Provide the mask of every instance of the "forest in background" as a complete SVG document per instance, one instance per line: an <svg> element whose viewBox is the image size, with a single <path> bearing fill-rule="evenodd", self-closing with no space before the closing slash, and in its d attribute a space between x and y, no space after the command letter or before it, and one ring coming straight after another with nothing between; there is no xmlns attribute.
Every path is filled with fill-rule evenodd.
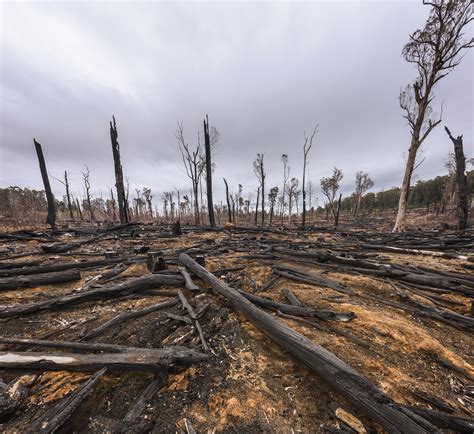
<svg viewBox="0 0 474 434"><path fill-rule="evenodd" d="M7 188L0 188L0 218L3 222L12 226L43 221L47 211L46 191L12 186ZM168 192L161 195L161 207L151 205L153 196L149 188L144 187L131 202L129 209L130 216L136 219L153 220L168 222L179 218L184 222L193 222L193 209L188 196ZM438 214L456 206L456 184L454 171L428 180L418 180L410 190L409 207L413 209L426 207L428 211ZM117 203L114 199L100 197L91 199L89 204L87 199L72 198L71 205L73 216L69 213L66 195L60 200L54 200L61 219L65 221L104 221L113 222L118 221ZM341 214L359 219L366 214L397 210L401 188L393 187L389 189L367 193L361 197L359 216L355 216L357 197L356 193L343 198L341 202ZM249 200L244 200L241 192L233 195L235 220L241 224L255 221L255 210ZM310 196L309 216L322 215L330 212L330 205L314 207ZM215 207L218 220L226 221L229 207L221 201ZM474 169L466 172L469 198L474 196ZM292 216L292 220L299 221L300 215L300 192L296 190L295 211ZM278 207L275 213L275 223L280 224L282 215ZM270 205L274 194L271 189L268 198ZM202 203L200 208L205 209L207 204ZM266 214L270 217L270 210L266 210ZM177 203L178 196L180 197L179 207Z"/></svg>

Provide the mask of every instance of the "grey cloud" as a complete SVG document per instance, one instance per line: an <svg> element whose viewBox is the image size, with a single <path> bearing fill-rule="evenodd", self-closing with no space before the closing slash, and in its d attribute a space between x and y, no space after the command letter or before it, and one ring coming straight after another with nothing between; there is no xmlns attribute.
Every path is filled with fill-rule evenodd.
<svg viewBox="0 0 474 434"><path fill-rule="evenodd" d="M409 134L397 101L399 90L414 79L416 72L399 54L410 32L423 25L429 10L419 2L399 2L228 3L2 3L1 59L0 184L42 187L31 137L42 141L50 174L57 177L66 169L70 171L75 194L82 192L80 172L83 163L88 163L95 192L106 194L114 183L108 123L114 113L117 119L125 174L130 180L131 188L150 186L157 197L165 189L189 189L174 136L177 121L183 121L188 142L194 143L206 112L222 136L216 152L215 185L217 196L223 197L223 175L234 186L241 182L246 192L256 190L252 162L258 152L264 152L269 185L281 185L281 153L289 154L292 176L301 177L303 132L321 124L310 158L309 176L319 191L319 179L329 174L335 165L344 171L343 192L350 194L356 170L368 170L375 182L375 190L400 184L403 173L403 154L409 145ZM435 106L444 105L443 119L456 134L463 132L468 153L472 155L473 55L468 54L459 68L439 84ZM426 160L418 171L418 178L440 175L450 144L440 126L424 145ZM62 185L54 182L54 192L61 197Z"/></svg>

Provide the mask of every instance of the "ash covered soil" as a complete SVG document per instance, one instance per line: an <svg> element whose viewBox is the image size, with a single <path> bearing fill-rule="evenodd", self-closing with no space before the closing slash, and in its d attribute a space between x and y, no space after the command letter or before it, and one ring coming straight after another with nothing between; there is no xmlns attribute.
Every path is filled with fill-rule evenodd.
<svg viewBox="0 0 474 434"><path fill-rule="evenodd" d="M442 249L443 239L458 239L455 234L439 234L427 231L398 237L374 233L317 231L262 231L236 228L216 231L185 230L182 236L170 236L166 227L139 225L105 233L98 239L66 252L44 254L42 246L89 240L93 229L69 230L2 239L0 273L29 261L40 261L39 266L86 261L108 257L124 258L123 265L109 264L101 267L80 269L81 280L9 290L0 290L0 312L14 305L34 303L55 297L120 283L149 274L150 258L163 257L167 265L167 274L177 270L179 253L186 252L192 257L205 256L205 268L233 287L268 299L290 304L283 291L288 288L304 306L340 313L355 313L351 321L326 321L314 318L289 317L277 311L268 311L279 320L336 355L367 378L397 403L415 406L466 419L473 418L473 331L442 313L461 315L471 320L474 289L472 266L473 235L466 235L463 242L445 243ZM211 432L242 433L273 432L277 433L356 432L383 432L383 428L262 333L203 281L192 275L200 291L181 290L198 315L207 352L187 311L180 303L117 324L87 342L112 344L143 348L157 348L178 345L210 354L209 362L173 368L161 373L125 370L107 371L59 428L59 432ZM171 291L169 297L146 290L0 320L1 337L82 342L85 334L123 312L131 312L171 300L179 288L161 285L158 289ZM11 414L3 420L0 429L5 432L24 432L79 388L94 373L88 372L0 368L0 380L7 385L23 377L31 383ZM395 276L373 275L361 271L364 264L419 273L439 273L441 283L431 285L408 281ZM336 281L352 291L350 295L313 282L291 279L275 272L275 266ZM146 402L142 412L132 420L127 419L130 409L157 375L163 383ZM0 343L1 354L13 351L69 351L14 344ZM466 283L449 287L442 281L450 272ZM101 281L101 276L119 266L123 269L109 280ZM386 251L384 245L407 250L421 250L425 253ZM187 318L188 322L171 317L167 313ZM438 257L434 252L449 253Z"/></svg>

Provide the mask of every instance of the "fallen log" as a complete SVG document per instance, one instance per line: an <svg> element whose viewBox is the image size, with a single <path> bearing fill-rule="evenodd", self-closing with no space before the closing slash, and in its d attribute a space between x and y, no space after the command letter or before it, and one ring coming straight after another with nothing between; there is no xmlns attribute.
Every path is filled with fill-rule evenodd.
<svg viewBox="0 0 474 434"><path fill-rule="evenodd" d="M118 297L131 294L138 291L155 288L162 285L182 286L184 280L179 276L172 276L155 274L151 274L129 280L120 284L101 287L101 288L80 291L38 302L29 304L18 304L0 309L0 319L20 316L47 310L54 310L95 300L113 297Z"/></svg>
<svg viewBox="0 0 474 434"><path fill-rule="evenodd" d="M17 276L6 278L0 278L0 291L5 291L23 288L27 288L45 285L70 282L80 280L81 276L79 271L72 270L72 271L34 275L28 276Z"/></svg>
<svg viewBox="0 0 474 434"><path fill-rule="evenodd" d="M119 352L95 353L81 353L59 352L55 353L43 352L0 352L0 368L9 369L67 370L74 371L96 371L105 367L110 370L133 371L145 371L156 372L176 366L186 365L203 362L209 359L208 355L181 346L175 346L155 349L131 347L125 347ZM51 346L51 341L47 342L46 346ZM31 345L31 341L23 340Z"/></svg>
<svg viewBox="0 0 474 434"><path fill-rule="evenodd" d="M9 277L23 275L29 275L64 271L74 269L78 269L97 268L127 261L127 258L115 258L96 260L77 262L69 262L35 266L24 268L16 268L4 270L0 270L0 277Z"/></svg>
<svg viewBox="0 0 474 434"><path fill-rule="evenodd" d="M434 425L441 428L452 430L456 432L473 434L474 430L474 420L454 416L438 412L420 407L416 406L404 406L405 410L412 412L429 421Z"/></svg>
<svg viewBox="0 0 474 434"><path fill-rule="evenodd" d="M261 307L295 316L303 316L314 317L326 321L334 320L332 321L342 321L346 322L352 320L355 316L354 312L342 313L326 310L319 310L311 308L312 307L290 305L265 298L246 292L242 290L238 290L244 297L253 303Z"/></svg>
<svg viewBox="0 0 474 434"><path fill-rule="evenodd" d="M133 311L123 312L115 316L98 327L91 330L85 333L81 340L88 340L92 338L96 337L104 333L111 328L116 326L122 323L157 311L163 309L174 306L174 305L178 304L179 300L178 297L174 299L160 304L149 306L145 308Z"/></svg>
<svg viewBox="0 0 474 434"><path fill-rule="evenodd" d="M101 236L93 237L89 239L85 240L67 243L63 243L45 244L40 247L44 253L60 253L65 252L76 249L84 245L92 243L98 240L104 236L102 234Z"/></svg>
<svg viewBox="0 0 474 434"><path fill-rule="evenodd" d="M235 310L239 311L261 331L320 376L355 405L381 424L390 433L429 433L436 432L436 428L427 421L411 412L403 410L393 401L366 378L326 349L314 343L254 305L237 291L221 281L198 264L186 254L179 255L179 261L194 273L210 285L217 292L232 304Z"/></svg>
<svg viewBox="0 0 474 434"><path fill-rule="evenodd" d="M92 391L94 387L100 379L106 372L108 368L103 368L97 372L75 390L62 399L51 409L46 412L40 417L31 423L28 430L33 433L44 434L54 433L58 429L67 421L81 403Z"/></svg>
<svg viewBox="0 0 474 434"><path fill-rule="evenodd" d="M144 411L148 402L152 399L154 394L161 388L166 384L167 377L166 373L160 373L155 376L154 380L150 382L138 399L131 406L123 420L126 422L132 422L137 420L141 415Z"/></svg>

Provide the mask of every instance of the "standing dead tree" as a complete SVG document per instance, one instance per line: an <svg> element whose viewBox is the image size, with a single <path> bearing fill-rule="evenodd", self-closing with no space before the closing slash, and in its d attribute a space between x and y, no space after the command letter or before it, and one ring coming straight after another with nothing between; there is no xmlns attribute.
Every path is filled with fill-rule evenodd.
<svg viewBox="0 0 474 434"><path fill-rule="evenodd" d="M258 222L258 211L259 203L260 191L260 187L258 187L257 192L257 196L255 210L255 226L257 226Z"/></svg>
<svg viewBox="0 0 474 434"><path fill-rule="evenodd" d="M418 72L418 76L413 84L407 86L400 94L400 105L404 112L410 129L411 139L399 201L398 211L393 232L403 232L406 228L406 215L411 178L414 170L417 152L420 147L434 128L441 122L441 117L436 119L432 117L433 110L431 104L434 97L433 93L435 85L461 62L464 50L474 46L474 38L468 41L464 39L464 31L466 27L472 20L472 2L468 0L435 0L430 2L424 0L424 4L431 6L430 14L423 29L418 29L410 36L410 40L403 49L402 54L407 62L415 64Z"/></svg>
<svg viewBox="0 0 474 434"><path fill-rule="evenodd" d="M286 204L285 203L285 198L286 198L285 194L287 189L288 183L289 174L290 170L290 166L288 164L288 155L284 154L283 153L281 157L281 161L283 164L283 178L282 195L280 199L281 224L283 225L283 222Z"/></svg>
<svg viewBox="0 0 474 434"><path fill-rule="evenodd" d="M302 228L304 231L306 224L306 185L305 180L306 182L306 176L307 158L312 146L313 140L319 126L319 124L317 124L314 129L312 134L309 140L305 131L304 135L303 158L303 165L302 188L302 197L303 201L302 218Z"/></svg>
<svg viewBox="0 0 474 434"><path fill-rule="evenodd" d="M223 178L225 184L226 194L226 198L228 213L228 222L231 223L232 223L232 214L230 201L229 196L229 191L228 184L225 178Z"/></svg>
<svg viewBox="0 0 474 434"><path fill-rule="evenodd" d="M276 186L272 188L271 187L268 197L270 205L270 211L269 222L271 226L272 224L275 204L278 196L279 188Z"/></svg>
<svg viewBox="0 0 474 434"><path fill-rule="evenodd" d="M153 215L152 200L153 196L152 193L151 188L144 187L142 192L145 199L145 201L147 205L149 215L151 219L153 219Z"/></svg>
<svg viewBox="0 0 474 434"><path fill-rule="evenodd" d="M449 137L454 145L456 169L457 192L458 196L457 200L458 218L458 228L461 232L466 229L468 225L468 190L466 172L465 174L466 166L465 157L463 149L463 136L461 135L456 138L453 137L449 129L445 125L445 129Z"/></svg>
<svg viewBox="0 0 474 434"><path fill-rule="evenodd" d="M65 171L64 174L64 181L60 180L62 179L54 178L56 180L65 186L66 196L65 194L68 209L70 216L71 219L74 223L74 218L72 202L70 192L69 184L68 180L67 171Z"/></svg>
<svg viewBox="0 0 474 434"><path fill-rule="evenodd" d="M88 164L84 164L84 167L82 171L83 178L85 190L86 200L90 216L91 221L95 221L95 218L91 201L90 188L90 171L87 165Z"/></svg>
<svg viewBox="0 0 474 434"><path fill-rule="evenodd" d="M335 167L333 170L333 175L330 177L324 177L320 179L321 190L324 195L328 200L329 206L332 213L334 219L335 227L337 227L339 222L339 217L341 205L341 194L336 204L336 196L338 191L340 187L340 183L343 178L343 174L341 170Z"/></svg>
<svg viewBox="0 0 474 434"><path fill-rule="evenodd" d="M50 225L53 230L56 229L56 217L55 200L51 188L49 180L44 157L41 144L34 139L33 139L39 163L41 174L46 195L48 210L47 218L46 223Z"/></svg>
<svg viewBox="0 0 474 434"><path fill-rule="evenodd" d="M183 124L178 122L178 127L175 133L184 166L185 166L186 174L191 181L194 203L194 217L196 226L199 226L200 222L199 201L199 186L204 167L201 160L201 149L199 143L198 144L195 151L191 151L188 144L185 142L184 135Z"/></svg>
<svg viewBox="0 0 474 434"><path fill-rule="evenodd" d="M299 180L293 176L287 186L288 194L288 201L289 219L289 223L291 227L293 208L293 206L296 201L296 200L300 193L300 190L298 189L299 185Z"/></svg>
<svg viewBox="0 0 474 434"><path fill-rule="evenodd" d="M261 219L262 225L264 225L265 217L265 183L266 173L264 169L264 154L257 154L257 158L253 163L254 168L254 172L260 184L261 202L261 209L262 215Z"/></svg>
<svg viewBox="0 0 474 434"><path fill-rule="evenodd" d="M374 184L372 180L366 172L359 171L356 173L355 188L355 196L356 202L355 206L354 215L356 219L358 218L361 202L363 196L366 192L372 188Z"/></svg>
<svg viewBox="0 0 474 434"><path fill-rule="evenodd" d="M110 132L112 147L114 162L114 167L116 183L117 197L119 209L119 213L120 223L123 224L128 223L129 219L128 208L127 202L125 194L124 182L123 173L120 155L120 147L117 139L118 137L118 133L116 125L115 117L113 115L113 119L110 123Z"/></svg>
<svg viewBox="0 0 474 434"><path fill-rule="evenodd" d="M203 122L204 126L205 152L205 159L206 177L207 199L209 219L210 225L212 228L216 226L214 212L213 198L212 191L212 172L211 149L211 140L209 130L209 125L208 116L207 114Z"/></svg>

